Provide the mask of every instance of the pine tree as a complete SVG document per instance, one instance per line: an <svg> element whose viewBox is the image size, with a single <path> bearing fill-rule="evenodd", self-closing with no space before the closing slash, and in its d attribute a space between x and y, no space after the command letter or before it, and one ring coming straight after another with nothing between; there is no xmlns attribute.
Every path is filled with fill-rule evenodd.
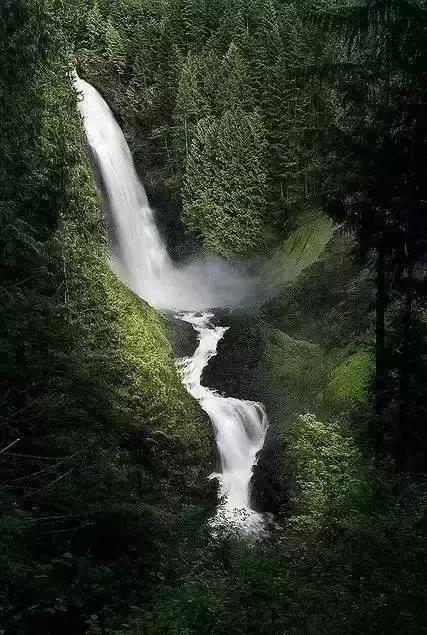
<svg viewBox="0 0 427 635"><path fill-rule="evenodd" d="M91 49L100 51L104 49L105 45L106 26L98 5L98 0L94 0L94 1L86 16L86 43Z"/></svg>
<svg viewBox="0 0 427 635"><path fill-rule="evenodd" d="M279 226L287 222L290 215L302 208L316 204L321 178L320 171L319 132L324 124L321 119L327 97L319 82L303 70L319 60L322 50L324 38L319 28L307 28L302 11L293 5L282 6L269 0L263 3L263 9L254 35L253 58L251 65L253 83L266 127L268 144L269 204Z"/></svg>
<svg viewBox="0 0 427 635"><path fill-rule="evenodd" d="M183 158L188 158L191 141L198 121L209 114L208 106L202 94L201 90L202 68L200 58L189 53L186 58L180 74L176 99L174 118L176 123L177 154Z"/></svg>
<svg viewBox="0 0 427 635"><path fill-rule="evenodd" d="M219 100L222 104L224 110L237 108L238 107L245 108L251 105L251 99L248 82L248 66L238 47L232 42L226 54L223 59L221 67L222 81L219 87Z"/></svg>
<svg viewBox="0 0 427 635"><path fill-rule="evenodd" d="M200 51L208 35L206 21L206 5L208 0L181 0L182 4L182 9L181 7L187 51Z"/></svg>
<svg viewBox="0 0 427 635"><path fill-rule="evenodd" d="M109 19L107 26L105 38L106 42L106 56L113 66L116 71L120 74L122 74L126 65L126 54L124 44L121 35Z"/></svg>
<svg viewBox="0 0 427 635"><path fill-rule="evenodd" d="M244 3L239 0L233 0L223 7L223 14L217 29L212 35L210 42L211 47L220 54L224 56L233 41L237 46L241 44L245 41L247 34L247 27L248 23L245 17Z"/></svg>
<svg viewBox="0 0 427 635"><path fill-rule="evenodd" d="M246 113L240 109L226 111L220 119L211 117L201 121L198 125L187 162L186 177L186 189L184 207L184 217L190 232L202 242L206 250L227 257L237 254L244 254L263 243L263 227L265 223L266 193L266 174L264 164L264 153L265 147L264 132L260 118L256 112Z"/></svg>

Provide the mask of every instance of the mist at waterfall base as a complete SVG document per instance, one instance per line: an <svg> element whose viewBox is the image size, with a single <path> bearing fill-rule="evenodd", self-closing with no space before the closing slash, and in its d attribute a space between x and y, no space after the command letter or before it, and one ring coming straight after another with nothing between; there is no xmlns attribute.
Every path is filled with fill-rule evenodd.
<svg viewBox="0 0 427 635"><path fill-rule="evenodd" d="M250 483L257 454L263 446L267 427L267 417L263 406L259 403L221 396L201 384L203 370L217 351L217 346L227 329L212 322L214 315L206 310L212 307L235 307L245 303L253 288L249 276L230 263L218 260L195 260L180 267L172 262L159 233L144 189L136 173L128 144L108 105L91 85L75 76L75 86L80 95L79 108L83 118L88 142L96 160L108 200L113 226L114 237L110 263L112 269L128 287L143 299L160 309L175 311L177 318L191 324L197 333L198 346L193 356L176 361L184 385L189 393L196 398L212 422L218 450L220 473L211 475L219 479L221 500L215 521L233 523L248 531L258 532L263 526L263 517L250 509Z"/></svg>

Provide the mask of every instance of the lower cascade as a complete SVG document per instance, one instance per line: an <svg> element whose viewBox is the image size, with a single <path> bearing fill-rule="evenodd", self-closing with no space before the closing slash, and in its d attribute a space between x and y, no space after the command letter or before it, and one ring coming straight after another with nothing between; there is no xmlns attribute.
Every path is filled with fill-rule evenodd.
<svg viewBox="0 0 427 635"><path fill-rule="evenodd" d="M192 356L176 361L185 388L200 404L211 420L217 444L220 472L211 476L219 479L221 503L215 520L235 523L245 530L256 531L263 527L263 517L250 509L250 484L257 454L262 449L268 424L263 404L221 396L201 383L203 370L217 351L217 346L227 329L212 322L214 315L206 310L212 307L229 307L243 302L250 289L248 278L231 264L216 260L197 260L178 267L171 260L155 224L153 212L149 205L145 191L135 171L129 147L108 105L92 86L76 76L75 85L82 97L78 105L84 120L87 139L99 168L113 224L113 246L111 256L111 267L124 283L142 298L158 308L175 311L178 319L190 323L198 335L198 347Z"/></svg>
<svg viewBox="0 0 427 635"><path fill-rule="evenodd" d="M262 524L262 517L250 509L250 483L257 454L263 446L267 427L267 417L263 405L256 402L240 400L232 397L223 397L201 384L202 374L209 361L217 352L217 346L228 328L212 325L213 313L206 312L199 315L192 313L177 314L178 318L191 324L197 333L199 344L193 356L178 360L177 364L184 384L191 395L199 400L201 407L209 416L214 429L219 459L220 473L212 475L219 478L222 503L218 512L219 517L250 529L259 528Z"/></svg>

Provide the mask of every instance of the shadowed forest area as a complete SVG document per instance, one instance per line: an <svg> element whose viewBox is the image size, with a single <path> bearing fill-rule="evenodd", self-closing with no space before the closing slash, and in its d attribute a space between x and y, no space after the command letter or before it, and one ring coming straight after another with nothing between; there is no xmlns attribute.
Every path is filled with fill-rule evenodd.
<svg viewBox="0 0 427 635"><path fill-rule="evenodd" d="M426 632L425 519L427 421L426 292L427 228L427 6L424 0L2 0L0 7L0 634L89 635L366 635L418 635ZM214 319L228 328L203 373L202 382L222 395L263 403L270 423L250 481L250 507L265 518L265 530L254 539L231 524L211 525L218 503L216 436L208 416L182 384L175 360L194 353L196 333L169 312L160 312L127 288L110 269L108 259L114 230L95 155L89 150L74 81L74 70L103 96L123 131L167 249L177 266L195 255L237 262L256 278L262 291L240 308L218 307Z"/></svg>

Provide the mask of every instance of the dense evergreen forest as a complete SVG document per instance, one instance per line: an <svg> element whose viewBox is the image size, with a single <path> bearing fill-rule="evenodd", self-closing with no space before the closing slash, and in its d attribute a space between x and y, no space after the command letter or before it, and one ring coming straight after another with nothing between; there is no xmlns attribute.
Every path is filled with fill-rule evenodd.
<svg viewBox="0 0 427 635"><path fill-rule="evenodd" d="M108 633L112 635L417 634L427 632L425 602L425 484L427 431L426 282L427 240L427 6L425 0L1 0L0 11L0 631L6 635ZM215 440L209 419L181 383L174 359L195 349L195 337L172 317L157 311L125 287L107 266L110 240L95 162L88 149L73 80L74 69L103 95L123 130L171 257L178 263L195 254L240 262L261 281L265 294L248 308L222 312L228 329L202 379L223 394L264 402L271 423L252 478L252 507L270 519L267 530L256 539L246 537L232 525L211 526L218 500L215 482L207 478L215 469Z"/></svg>

